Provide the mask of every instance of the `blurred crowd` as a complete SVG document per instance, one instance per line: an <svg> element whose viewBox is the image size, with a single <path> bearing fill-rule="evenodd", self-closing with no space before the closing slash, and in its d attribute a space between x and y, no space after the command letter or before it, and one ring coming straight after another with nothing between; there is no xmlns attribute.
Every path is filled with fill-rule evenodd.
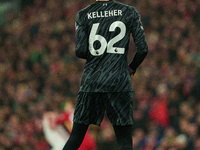
<svg viewBox="0 0 200 150"><path fill-rule="evenodd" d="M95 1L96 0L29 0L31 1L22 0L22 7L19 14L10 12L7 17L7 22L4 26L0 27L0 150L49 150L50 146L45 139L42 127L42 122L43 114L49 111L62 112L65 102L69 101L75 104L85 60L77 59L74 52L75 43L74 42L74 25L77 12L81 9ZM179 149L196 150L200 149L200 43L200 0L153 0L149 1L143 0L119 0L119 1L136 7L141 16L149 47L149 52L147 57L138 70L132 81L134 89L134 122L133 141L135 150L164 150L168 149L173 150ZM105 120L100 128L92 127L91 131L99 150L116 150L116 143L113 131L109 121ZM130 43L129 61L133 56L135 51L133 39Z"/></svg>

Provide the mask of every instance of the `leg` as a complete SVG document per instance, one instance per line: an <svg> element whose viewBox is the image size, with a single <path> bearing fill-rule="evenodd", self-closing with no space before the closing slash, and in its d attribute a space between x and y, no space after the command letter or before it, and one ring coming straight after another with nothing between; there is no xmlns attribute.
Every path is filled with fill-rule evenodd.
<svg viewBox="0 0 200 150"><path fill-rule="evenodd" d="M107 99L105 99L105 106L107 115L109 119L113 125L114 129L118 144L120 146L120 150L133 150L132 137L132 133L133 115L133 92L123 92L119 93L108 93L107 95Z"/></svg>
<svg viewBox="0 0 200 150"><path fill-rule="evenodd" d="M127 125L125 126L113 126L114 128L115 134L117 139L118 145L119 143L120 150L133 150L132 141L132 125Z"/></svg>
<svg viewBox="0 0 200 150"><path fill-rule="evenodd" d="M89 125L87 125L76 123L74 122L72 131L70 137L66 143L63 149L64 150L78 150L78 149L80 146L82 142L87 131Z"/></svg>

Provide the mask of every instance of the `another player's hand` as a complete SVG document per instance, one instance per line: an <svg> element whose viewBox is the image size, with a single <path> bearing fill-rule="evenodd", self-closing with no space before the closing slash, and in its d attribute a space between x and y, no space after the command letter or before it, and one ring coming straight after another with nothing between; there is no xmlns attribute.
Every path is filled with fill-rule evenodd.
<svg viewBox="0 0 200 150"><path fill-rule="evenodd" d="M134 76L136 74L136 70L132 70L128 65L129 71L130 76Z"/></svg>

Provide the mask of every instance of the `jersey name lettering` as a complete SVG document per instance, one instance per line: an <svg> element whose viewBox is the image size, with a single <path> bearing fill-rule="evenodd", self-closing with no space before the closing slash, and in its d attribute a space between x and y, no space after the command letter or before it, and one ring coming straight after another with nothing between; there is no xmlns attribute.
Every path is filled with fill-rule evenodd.
<svg viewBox="0 0 200 150"><path fill-rule="evenodd" d="M88 19L99 18L109 17L118 16L122 16L122 10L108 10L110 11L105 11L93 12L87 13Z"/></svg>

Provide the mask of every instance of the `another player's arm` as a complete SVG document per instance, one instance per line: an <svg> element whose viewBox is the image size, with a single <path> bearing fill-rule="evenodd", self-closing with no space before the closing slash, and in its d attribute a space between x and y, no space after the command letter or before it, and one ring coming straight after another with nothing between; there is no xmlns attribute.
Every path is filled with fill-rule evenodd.
<svg viewBox="0 0 200 150"><path fill-rule="evenodd" d="M132 36L134 40L136 48L136 52L132 60L129 65L129 68L133 71L133 75L134 74L138 66L142 63L148 52L148 47L146 39L144 30L141 22L139 12L138 14L137 10L134 10L133 16L132 29Z"/></svg>
<svg viewBox="0 0 200 150"><path fill-rule="evenodd" d="M76 26L75 41L75 52L76 56L80 58L87 59L88 57L88 52L89 54L88 47L88 40L87 29L85 24L83 20L83 16L80 16L80 11L77 15L76 20Z"/></svg>

